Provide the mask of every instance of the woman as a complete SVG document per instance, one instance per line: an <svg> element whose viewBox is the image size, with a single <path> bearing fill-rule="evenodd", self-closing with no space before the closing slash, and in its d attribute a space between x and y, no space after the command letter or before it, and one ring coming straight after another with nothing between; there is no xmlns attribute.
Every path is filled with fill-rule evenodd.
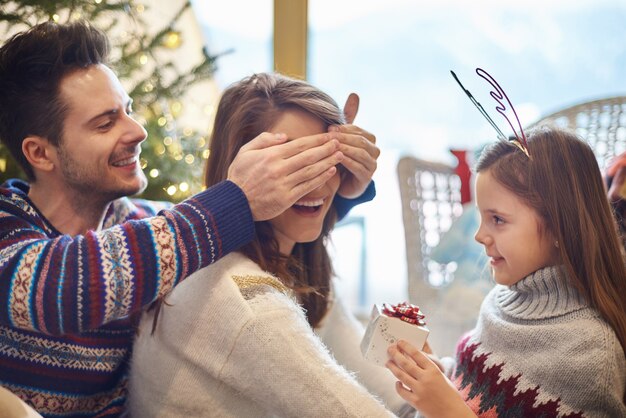
<svg viewBox="0 0 626 418"><path fill-rule="evenodd" d="M169 295L165 303L143 316L134 350L130 392L131 416L211 415L216 416L385 416L412 411L394 391L394 379L385 369L365 362L358 349L363 330L332 292L332 266L324 243L337 217L333 201L345 169L340 166L334 176L321 187L306 195L284 213L269 221L256 223L257 238L239 252L226 257L212 267L203 269ZM281 132L292 138L326 133L337 136L368 136L357 128L341 126L344 118L335 102L327 95L305 82L271 74L260 74L242 80L225 91L217 111L206 175L206 186L227 178L228 165L245 143L263 132Z"/></svg>

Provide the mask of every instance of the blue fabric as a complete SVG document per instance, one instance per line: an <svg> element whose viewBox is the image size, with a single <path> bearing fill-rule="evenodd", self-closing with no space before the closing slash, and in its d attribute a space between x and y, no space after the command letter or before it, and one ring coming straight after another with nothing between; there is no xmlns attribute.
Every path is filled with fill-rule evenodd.
<svg viewBox="0 0 626 418"><path fill-rule="evenodd" d="M371 181L366 189L359 197L352 199L347 199L342 197L338 195L335 196L334 203L337 212L338 220L343 219L353 207L359 204L367 202L373 200L376 195L375 185L373 181Z"/></svg>
<svg viewBox="0 0 626 418"><path fill-rule="evenodd" d="M488 261L487 257L482 246L474 240L474 236L479 226L480 221L476 205L470 204L465 206L462 215L453 222L449 230L443 234L438 245L434 247L430 255L431 259L439 263L444 264L452 262L456 262L458 267L454 274L456 278L470 283L479 280L482 276Z"/></svg>

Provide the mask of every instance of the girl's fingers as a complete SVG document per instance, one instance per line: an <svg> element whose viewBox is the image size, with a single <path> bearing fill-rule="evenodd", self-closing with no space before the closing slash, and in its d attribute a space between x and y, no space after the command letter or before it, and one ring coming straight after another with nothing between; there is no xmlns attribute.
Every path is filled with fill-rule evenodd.
<svg viewBox="0 0 626 418"><path fill-rule="evenodd" d="M396 391L399 395L401 397L410 404L413 404L415 400L415 396L413 392L409 390L400 382L396 382Z"/></svg>
<svg viewBox="0 0 626 418"><path fill-rule="evenodd" d="M401 352L407 356L412 359L416 366L423 369L433 366L437 367L427 356L418 349L409 343L403 340L399 340L397 344L398 348Z"/></svg>
<svg viewBox="0 0 626 418"><path fill-rule="evenodd" d="M394 366L401 370L401 372L407 374L413 379L419 379L421 372L421 368L406 354L401 351L395 344L394 344L389 347L388 352L389 357ZM405 383L409 383L411 382L405 379L400 379L401 374L395 376Z"/></svg>
<svg viewBox="0 0 626 418"><path fill-rule="evenodd" d="M417 382L416 378L408 373L403 369L396 364L393 360L389 360L386 364L386 366L398 380L408 387L411 388L415 386Z"/></svg>

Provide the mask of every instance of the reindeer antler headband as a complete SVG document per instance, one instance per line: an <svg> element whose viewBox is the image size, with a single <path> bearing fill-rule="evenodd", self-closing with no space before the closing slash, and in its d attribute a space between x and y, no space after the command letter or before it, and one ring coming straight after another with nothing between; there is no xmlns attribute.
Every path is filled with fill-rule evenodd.
<svg viewBox="0 0 626 418"><path fill-rule="evenodd" d="M515 136L508 138L497 125L481 105L474 97L463 85L453 71L450 72L454 78L470 100L496 131L500 139L506 141L510 141L522 151L530 158L526 137L516 112L511 102L505 92L493 77L483 69L477 67L476 73L490 84L494 90L490 91L490 95L497 103L496 109L504 118L512 129ZM515 126L506 113L509 108L512 110L516 122Z"/></svg>

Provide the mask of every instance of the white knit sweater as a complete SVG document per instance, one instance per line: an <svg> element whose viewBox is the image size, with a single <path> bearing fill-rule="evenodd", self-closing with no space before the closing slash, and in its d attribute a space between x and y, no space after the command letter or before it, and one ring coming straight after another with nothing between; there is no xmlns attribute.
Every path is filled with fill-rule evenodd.
<svg viewBox="0 0 626 418"><path fill-rule="evenodd" d="M133 417L213 416L218 417L386 417L394 415L358 382L357 378L387 399L389 406L399 410L403 404L394 391L393 378L387 370L361 361L358 346L359 332L346 319L344 308L337 302L320 329L320 335L328 340L339 361L354 369L355 376L338 364L310 327L301 308L277 279L240 254L234 253L214 264L197 272L175 288L161 311L155 333L151 335L153 313L143 315L133 350L129 396L129 410ZM345 329L345 344L338 338L343 332L332 329L335 324Z"/></svg>

